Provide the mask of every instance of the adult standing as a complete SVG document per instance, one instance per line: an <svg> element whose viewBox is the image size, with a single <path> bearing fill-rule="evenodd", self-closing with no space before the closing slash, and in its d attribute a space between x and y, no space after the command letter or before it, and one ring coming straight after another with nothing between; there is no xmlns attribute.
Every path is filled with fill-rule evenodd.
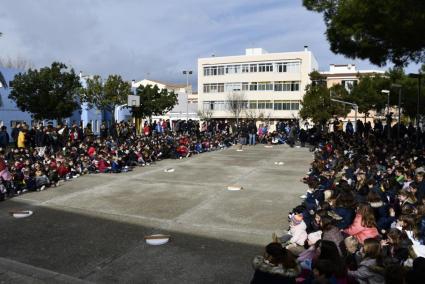
<svg viewBox="0 0 425 284"><path fill-rule="evenodd" d="M12 130L11 135L16 147L17 147L19 132L20 132L21 124L17 123L19 124L14 125L16 126L12 128Z"/></svg>
<svg viewBox="0 0 425 284"><path fill-rule="evenodd" d="M256 143L256 137L257 129L255 121L251 121L248 128L249 134L249 145L255 145Z"/></svg>
<svg viewBox="0 0 425 284"><path fill-rule="evenodd" d="M6 126L2 126L0 132L0 147L4 149L9 145L9 141L10 139L9 135L7 131L7 127Z"/></svg>
<svg viewBox="0 0 425 284"><path fill-rule="evenodd" d="M27 130L26 128L22 128L19 132L17 139L17 147L20 148L25 148L26 142L26 134Z"/></svg>

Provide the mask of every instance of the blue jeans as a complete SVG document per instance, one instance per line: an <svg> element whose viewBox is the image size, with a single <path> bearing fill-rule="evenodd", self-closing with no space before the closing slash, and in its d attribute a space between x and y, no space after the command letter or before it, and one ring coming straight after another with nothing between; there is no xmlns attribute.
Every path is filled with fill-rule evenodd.
<svg viewBox="0 0 425 284"><path fill-rule="evenodd" d="M255 145L256 143L256 134L249 134L249 145Z"/></svg>

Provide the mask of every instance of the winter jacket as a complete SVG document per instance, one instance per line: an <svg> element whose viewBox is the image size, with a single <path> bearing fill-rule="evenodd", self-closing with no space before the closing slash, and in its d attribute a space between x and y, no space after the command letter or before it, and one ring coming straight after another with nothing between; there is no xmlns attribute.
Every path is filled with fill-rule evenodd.
<svg viewBox="0 0 425 284"><path fill-rule="evenodd" d="M379 235L377 228L373 227L372 228L364 227L362 224L362 217L360 214L356 214L356 216L353 222L350 227L344 230L344 232L350 235L355 237L361 244L363 244L365 239L378 237L377 236Z"/></svg>
<svg viewBox="0 0 425 284"><path fill-rule="evenodd" d="M384 277L383 275L384 271L384 267L377 266L376 261L375 259L366 258L360 262L360 264L357 270L355 271L348 271L348 275L353 277L361 284L381 284L385 283Z"/></svg>
<svg viewBox="0 0 425 284"><path fill-rule="evenodd" d="M21 131L20 130L18 137L18 139L17 144L18 148L25 148L25 132Z"/></svg>
<svg viewBox="0 0 425 284"><path fill-rule="evenodd" d="M290 229L290 233L292 236L291 240L290 238L290 243L296 244L302 246L303 246L305 242L307 239L306 225L304 221L301 221L301 223L297 225L291 225Z"/></svg>
<svg viewBox="0 0 425 284"><path fill-rule="evenodd" d="M322 238L322 240L326 240L334 242L337 247L340 254L341 256L342 254L341 245L344 239L340 231L341 230L334 226L333 225L331 229L327 231L323 231Z"/></svg>
<svg viewBox="0 0 425 284"><path fill-rule="evenodd" d="M295 268L285 268L280 265L276 266L268 262L261 256L256 256L254 259L252 264L255 271L254 275L250 283L253 284L260 284L271 283L269 284L277 283L281 284L292 283L296 283L295 279L299 274L301 270L299 266Z"/></svg>
<svg viewBox="0 0 425 284"><path fill-rule="evenodd" d="M377 202L370 202L371 207L372 207L377 225L378 230L383 230L381 229L388 230L390 227L391 223L395 221L394 217L389 216L389 210L388 205L381 201Z"/></svg>
<svg viewBox="0 0 425 284"><path fill-rule="evenodd" d="M0 147L4 147L8 146L9 142L10 138L9 140L9 134L5 131L0 131Z"/></svg>
<svg viewBox="0 0 425 284"><path fill-rule="evenodd" d="M342 217L342 221L341 219L336 225L339 229L344 229L348 228L353 221L354 217L354 210L351 208L340 207L336 207L333 211L341 217Z"/></svg>

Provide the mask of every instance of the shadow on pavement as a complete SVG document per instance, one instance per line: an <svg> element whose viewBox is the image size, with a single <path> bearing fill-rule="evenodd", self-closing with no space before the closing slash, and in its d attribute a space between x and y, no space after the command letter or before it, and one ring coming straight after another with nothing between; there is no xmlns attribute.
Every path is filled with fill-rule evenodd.
<svg viewBox="0 0 425 284"><path fill-rule="evenodd" d="M254 256L262 253L262 247L156 229L118 220L111 220L106 218L81 214L18 202L14 199L0 203L0 257L8 258L16 261L90 281L102 283L248 283L253 273L250 262ZM150 246L145 243L143 237L155 233L171 234L172 239L168 244L161 246ZM35 211L32 216L24 219L15 219L7 213L13 209L26 209Z"/></svg>

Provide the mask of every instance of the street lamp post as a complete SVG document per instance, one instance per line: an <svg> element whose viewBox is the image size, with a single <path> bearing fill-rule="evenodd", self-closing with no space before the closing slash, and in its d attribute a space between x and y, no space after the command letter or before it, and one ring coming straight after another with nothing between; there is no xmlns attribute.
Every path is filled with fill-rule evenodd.
<svg viewBox="0 0 425 284"><path fill-rule="evenodd" d="M400 133L401 115L401 99L402 85L393 83L391 86L393 88L397 88L399 89L398 96L398 116L397 133L397 138L400 139Z"/></svg>
<svg viewBox="0 0 425 284"><path fill-rule="evenodd" d="M381 90L381 94L382 93L387 95L387 112L386 116L387 128L387 139L390 140L391 136L390 129L391 129L390 112L390 101L389 103L390 95L390 91L388 90Z"/></svg>
<svg viewBox="0 0 425 284"><path fill-rule="evenodd" d="M183 75L186 75L186 122L188 122L188 107L189 101L188 97L189 91L188 93L189 83L189 75L190 75L194 72L191 70L184 70L183 73Z"/></svg>
<svg viewBox="0 0 425 284"><path fill-rule="evenodd" d="M423 74L419 72L420 73L411 73L410 72L409 77L418 79L418 87L417 104L416 123L416 143L418 143L419 139L419 114L420 104L421 86L421 79Z"/></svg>
<svg viewBox="0 0 425 284"><path fill-rule="evenodd" d="M354 103L343 101L342 100L334 99L331 98L331 102L332 101L344 104L349 105L353 107L355 111L355 124L354 129L356 133L357 131L357 119L358 109L358 105Z"/></svg>

